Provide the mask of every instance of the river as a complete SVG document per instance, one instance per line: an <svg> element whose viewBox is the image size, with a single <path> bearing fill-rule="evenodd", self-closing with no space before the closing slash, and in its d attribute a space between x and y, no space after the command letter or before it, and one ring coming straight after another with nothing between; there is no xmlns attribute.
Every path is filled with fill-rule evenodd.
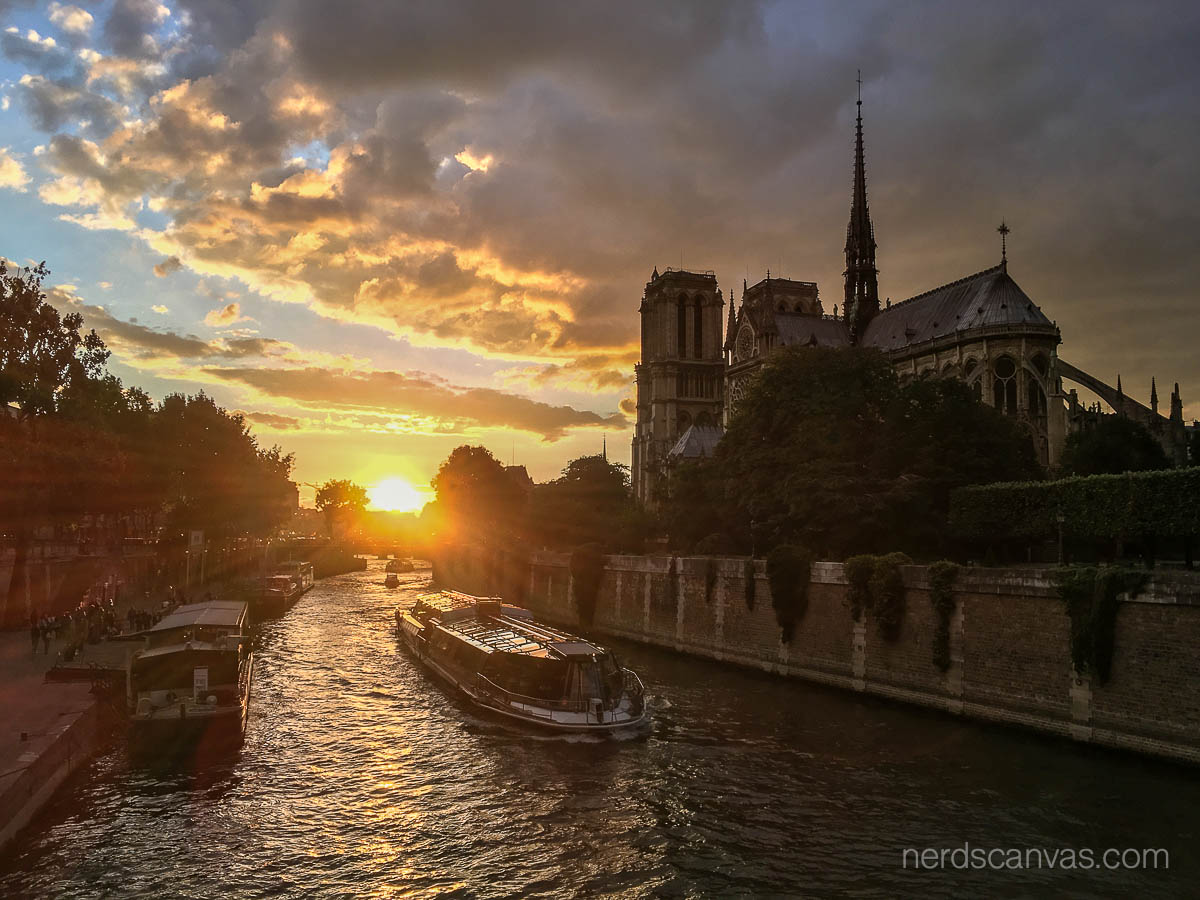
<svg viewBox="0 0 1200 900"><path fill-rule="evenodd" d="M624 643L614 648L646 683L652 715L648 727L620 739L539 737L490 720L453 699L402 651L393 634L393 609L427 586L428 571L411 574L398 590L384 588L381 562L369 570L321 581L285 617L260 627L250 723L240 754L199 769L152 770L131 762L119 742L68 785L0 861L0 896L66 898L142 896L171 897L846 896L1194 896L1200 812L1200 781L1191 769L1114 754ZM1098 857L1105 848L1161 848L1169 852L1169 867L1137 870L1033 868L1028 851L1086 850ZM960 848L958 862L979 862L967 849L987 850L1004 869L955 868L915 869L904 849ZM1022 868L1013 867L1012 847L1022 851Z"/></svg>

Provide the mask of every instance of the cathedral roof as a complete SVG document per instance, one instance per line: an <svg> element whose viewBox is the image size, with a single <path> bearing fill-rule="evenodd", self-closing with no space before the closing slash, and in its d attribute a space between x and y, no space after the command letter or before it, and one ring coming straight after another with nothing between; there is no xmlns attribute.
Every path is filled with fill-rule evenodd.
<svg viewBox="0 0 1200 900"><path fill-rule="evenodd" d="M683 433L668 454L669 458L680 458L689 459L711 457L722 435L722 429L717 426L692 425Z"/></svg>
<svg viewBox="0 0 1200 900"><path fill-rule="evenodd" d="M900 350L907 345L918 344L969 329L997 326L1031 325L1053 328L1053 324L1007 273L1006 266L1002 264L995 267L936 288L879 311L870 322L864 334L863 345L890 351Z"/></svg>
<svg viewBox="0 0 1200 900"><path fill-rule="evenodd" d="M781 345L788 346L809 346L844 347L850 344L848 328L844 320L797 313L775 312L774 317L775 328L779 336Z"/></svg>

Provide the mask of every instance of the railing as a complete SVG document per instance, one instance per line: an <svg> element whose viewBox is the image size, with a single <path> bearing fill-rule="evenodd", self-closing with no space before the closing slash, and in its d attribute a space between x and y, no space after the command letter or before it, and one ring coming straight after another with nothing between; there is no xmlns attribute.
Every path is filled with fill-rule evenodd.
<svg viewBox="0 0 1200 900"><path fill-rule="evenodd" d="M476 674L476 687L483 695L503 703L518 703L526 705L562 711L587 713L593 711L592 700L556 699L530 697L513 692L499 686L481 674ZM639 715L644 707L644 687L638 676L631 670L622 668L622 693L620 697L606 699L603 704L603 708L610 711L616 708L624 698L628 698L635 715Z"/></svg>

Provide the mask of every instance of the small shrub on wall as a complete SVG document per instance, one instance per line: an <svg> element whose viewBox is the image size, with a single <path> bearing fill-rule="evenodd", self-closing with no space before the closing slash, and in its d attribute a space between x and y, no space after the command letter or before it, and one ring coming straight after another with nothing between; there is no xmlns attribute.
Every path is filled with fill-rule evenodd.
<svg viewBox="0 0 1200 900"><path fill-rule="evenodd" d="M954 562L943 560L932 564L928 571L930 586L930 600L937 618L933 640L933 664L943 672L949 669L951 663L950 652L950 620L954 612L955 604L952 588L957 578L960 567Z"/></svg>
<svg viewBox="0 0 1200 900"><path fill-rule="evenodd" d="M1135 596L1143 590L1148 579L1146 572L1124 568L1066 567L1056 573L1060 597L1065 601L1071 622L1070 651L1073 665L1079 674L1093 674L1102 686L1110 679L1115 637L1115 620L1119 605L1119 595L1123 593Z"/></svg>
<svg viewBox="0 0 1200 900"><path fill-rule="evenodd" d="M873 574L876 556L871 555L857 555L847 559L844 564L844 573L848 583L847 597L850 604L852 616L855 622L860 621L864 610L870 609L871 604L870 581Z"/></svg>
<svg viewBox="0 0 1200 900"><path fill-rule="evenodd" d="M796 624L801 620L806 612L811 573L812 557L807 551L794 545L781 545L772 550L767 559L767 574L771 589L772 603L781 632L783 643L790 643L793 638Z"/></svg>
<svg viewBox="0 0 1200 900"><path fill-rule="evenodd" d="M905 553L895 552L883 556L861 555L848 558L843 566L848 585L847 593L854 621L860 621L863 610L870 610L875 618L880 634L887 640L892 641L898 637L905 610L905 591L900 566L911 564L911 560Z"/></svg>

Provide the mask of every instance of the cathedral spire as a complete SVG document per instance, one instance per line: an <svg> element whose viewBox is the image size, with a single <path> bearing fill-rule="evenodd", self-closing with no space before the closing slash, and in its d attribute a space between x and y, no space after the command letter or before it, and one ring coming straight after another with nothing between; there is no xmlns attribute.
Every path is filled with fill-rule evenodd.
<svg viewBox="0 0 1200 900"><path fill-rule="evenodd" d="M843 313L849 326L852 343L858 344L869 321L879 309L877 277L875 262L876 245L867 200L861 107L861 70L858 77L858 90L853 191L845 250L846 257L845 290Z"/></svg>
<svg viewBox="0 0 1200 900"><path fill-rule="evenodd" d="M1156 387L1156 380L1152 375L1151 404L1152 411L1156 416L1158 413L1158 406L1159 402Z"/></svg>
<svg viewBox="0 0 1200 900"><path fill-rule="evenodd" d="M727 322L726 339L724 346L726 350L731 350L734 343L735 311L734 293L733 288L730 287L729 306Z"/></svg>

